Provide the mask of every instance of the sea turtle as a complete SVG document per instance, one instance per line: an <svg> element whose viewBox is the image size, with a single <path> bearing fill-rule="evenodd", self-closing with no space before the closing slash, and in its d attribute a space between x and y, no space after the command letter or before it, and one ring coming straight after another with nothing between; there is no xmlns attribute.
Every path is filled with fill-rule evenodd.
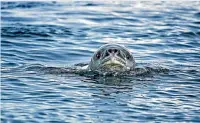
<svg viewBox="0 0 200 123"><path fill-rule="evenodd" d="M131 53L132 52L129 52L127 48L118 44L106 44L102 46L94 53L94 54L91 59L91 60L87 68L92 71L128 71L132 70L135 66L135 62L134 58Z"/></svg>

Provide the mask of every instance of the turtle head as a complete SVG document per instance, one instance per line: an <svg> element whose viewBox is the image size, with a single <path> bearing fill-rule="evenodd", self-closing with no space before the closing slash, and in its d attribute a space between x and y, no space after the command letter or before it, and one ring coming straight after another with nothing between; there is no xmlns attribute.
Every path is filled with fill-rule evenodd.
<svg viewBox="0 0 200 123"><path fill-rule="evenodd" d="M120 45L116 44L106 44L101 47L96 51L91 59L90 63L89 64L89 69L93 71L100 70L107 71L127 71L133 69L135 66L135 61L131 53L124 47Z"/></svg>

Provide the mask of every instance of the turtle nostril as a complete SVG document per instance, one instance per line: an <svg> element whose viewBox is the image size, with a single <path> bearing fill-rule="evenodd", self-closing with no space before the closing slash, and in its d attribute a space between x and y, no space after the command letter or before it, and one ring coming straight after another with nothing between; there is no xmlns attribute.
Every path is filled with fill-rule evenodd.
<svg viewBox="0 0 200 123"><path fill-rule="evenodd" d="M119 51L117 49L113 49L113 52L116 53Z"/></svg>
<svg viewBox="0 0 200 123"><path fill-rule="evenodd" d="M105 54L105 57L109 56L109 53L107 51Z"/></svg>
<svg viewBox="0 0 200 123"><path fill-rule="evenodd" d="M112 49L108 49L108 52L111 53L112 53Z"/></svg>

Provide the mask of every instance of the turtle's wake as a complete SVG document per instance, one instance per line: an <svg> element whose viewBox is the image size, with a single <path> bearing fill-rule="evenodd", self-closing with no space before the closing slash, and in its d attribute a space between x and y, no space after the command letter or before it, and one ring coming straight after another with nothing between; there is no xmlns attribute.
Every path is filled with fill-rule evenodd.
<svg viewBox="0 0 200 123"><path fill-rule="evenodd" d="M64 75L67 75L65 76L72 74L89 77L96 76L107 76L122 77L126 77L143 76L151 76L159 74L168 73L169 71L169 69L161 67L139 67L129 71L122 71L124 72L118 71L113 71L107 70L109 71L104 70L92 71L87 69L83 69L83 64L78 64L72 67L50 67L37 64L38 65L33 65L26 67L26 71L32 71L41 73L46 74ZM85 63L84 65L86 65Z"/></svg>

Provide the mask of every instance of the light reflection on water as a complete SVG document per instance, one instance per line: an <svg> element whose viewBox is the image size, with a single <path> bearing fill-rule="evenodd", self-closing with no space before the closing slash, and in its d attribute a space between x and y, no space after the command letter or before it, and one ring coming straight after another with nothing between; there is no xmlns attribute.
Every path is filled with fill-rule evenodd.
<svg viewBox="0 0 200 123"><path fill-rule="evenodd" d="M2 28L1 33L1 66L1 102L1 121L6 122L96 122L146 122L150 121L165 122L199 122L200 98L199 94L200 58L200 28L199 24L200 12L200 2L196 1L192 2L135 2L122 0L118 1L79 2L75 1L61 2L2 2L1 11L1 24ZM139 67L146 65L152 68L159 67L167 68L170 71L166 73L157 73L147 76L109 77L99 76L87 76L76 74L53 74L43 73L38 69L25 70L26 67L33 68L33 64L43 65L46 67L58 67L63 68L72 66L77 63L88 63L92 55L96 49L106 43L118 43L126 46L134 56Z"/></svg>

